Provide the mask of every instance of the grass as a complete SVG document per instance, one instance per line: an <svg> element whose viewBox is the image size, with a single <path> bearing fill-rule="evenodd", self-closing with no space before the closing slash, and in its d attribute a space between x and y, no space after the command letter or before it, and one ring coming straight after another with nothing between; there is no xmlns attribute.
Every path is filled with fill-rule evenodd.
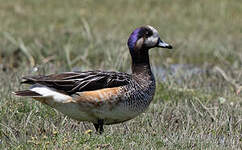
<svg viewBox="0 0 242 150"><path fill-rule="evenodd" d="M242 12L242 6L239 0L216 0L212 1L206 0L193 1L185 0L170 1L166 0L137 1L133 0L101 1L81 1L73 0L45 1L41 0L37 1L27 0L17 1L12 0L6 1L0 0L0 42L0 142L0 149L66 149L70 147L74 149L242 149L242 143L242 106L241 94L236 96L234 87L215 67L221 68L237 85L241 84L242 78L241 68L242 64L241 40L242 34L241 22ZM148 111L133 120L118 125L106 126L104 135L95 135L93 126L89 123L79 123L44 105L30 99L16 98L10 93L15 90L23 89L19 83L21 76L29 74L44 74L75 70L85 70L100 69L130 72L130 58L126 44L127 39L132 29L145 24L149 24L157 28L163 40L174 45L174 51L153 49L150 54L151 60L157 80L157 86L156 95ZM186 70L181 69L175 76L168 73L165 82L159 77L159 70L154 69L159 67L168 68L173 64L189 64L200 69L201 73L185 76Z"/></svg>

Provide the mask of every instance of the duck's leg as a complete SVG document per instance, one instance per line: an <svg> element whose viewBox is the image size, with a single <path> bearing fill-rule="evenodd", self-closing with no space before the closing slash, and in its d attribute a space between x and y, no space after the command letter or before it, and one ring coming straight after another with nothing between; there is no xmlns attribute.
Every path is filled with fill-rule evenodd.
<svg viewBox="0 0 242 150"><path fill-rule="evenodd" d="M99 119L97 124L95 123L93 123L94 126L96 130L96 132L100 132L98 133L102 134L104 130L103 127L103 120L100 119L100 121Z"/></svg>
<svg viewBox="0 0 242 150"><path fill-rule="evenodd" d="M103 120L99 120L99 132L101 135L104 131L103 126Z"/></svg>
<svg viewBox="0 0 242 150"><path fill-rule="evenodd" d="M98 132L99 126L99 124L93 123L93 124L95 128L96 132Z"/></svg>

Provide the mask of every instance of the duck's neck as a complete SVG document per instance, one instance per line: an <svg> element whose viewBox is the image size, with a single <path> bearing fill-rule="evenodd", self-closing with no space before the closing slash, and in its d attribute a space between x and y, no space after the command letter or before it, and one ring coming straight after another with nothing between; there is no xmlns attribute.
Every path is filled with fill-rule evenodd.
<svg viewBox="0 0 242 150"><path fill-rule="evenodd" d="M132 60L132 73L136 75L142 75L142 74L147 76L148 75L152 75L149 59L149 55L148 50L139 50L138 52L137 50L135 54L131 54Z"/></svg>

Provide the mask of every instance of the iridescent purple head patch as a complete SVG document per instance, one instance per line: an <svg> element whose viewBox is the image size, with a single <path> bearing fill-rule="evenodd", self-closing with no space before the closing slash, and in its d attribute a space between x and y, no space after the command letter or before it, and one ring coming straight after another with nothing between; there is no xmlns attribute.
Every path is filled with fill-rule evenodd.
<svg viewBox="0 0 242 150"><path fill-rule="evenodd" d="M134 50L135 46L136 43L139 37L138 34L139 36L139 32L141 29L140 28L136 28L131 34L128 40L128 43L127 44L130 50Z"/></svg>

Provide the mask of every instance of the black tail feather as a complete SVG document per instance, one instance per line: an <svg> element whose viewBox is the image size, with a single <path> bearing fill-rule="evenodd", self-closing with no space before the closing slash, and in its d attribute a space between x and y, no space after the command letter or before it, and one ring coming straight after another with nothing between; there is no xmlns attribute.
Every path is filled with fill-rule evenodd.
<svg viewBox="0 0 242 150"><path fill-rule="evenodd" d="M28 96L32 97L37 96L41 96L41 95L33 91L28 90L25 90L21 91L16 91L12 93L18 96Z"/></svg>

